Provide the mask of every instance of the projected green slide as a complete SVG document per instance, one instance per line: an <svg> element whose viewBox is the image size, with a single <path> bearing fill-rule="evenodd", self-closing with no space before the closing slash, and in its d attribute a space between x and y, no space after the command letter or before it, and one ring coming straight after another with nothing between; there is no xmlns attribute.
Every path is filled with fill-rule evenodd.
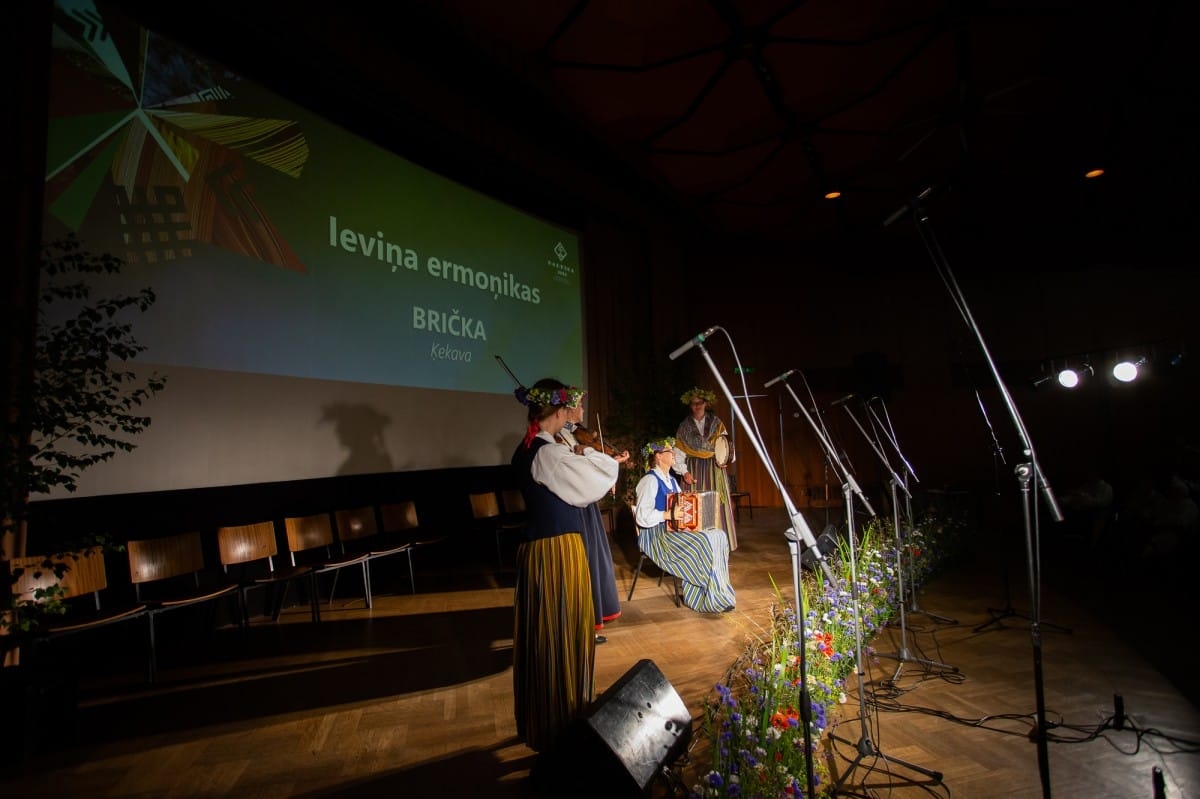
<svg viewBox="0 0 1200 799"><path fill-rule="evenodd" d="M127 288L153 286L159 300L138 326L138 339L149 346L146 359L156 364L363 383L508 394L514 387L493 356L533 351L546 354L538 370L577 383L583 374L579 240L576 235L423 169L96 3L59 0L56 9L46 180L46 236L75 230L90 248L119 254L129 263L121 278Z"/></svg>

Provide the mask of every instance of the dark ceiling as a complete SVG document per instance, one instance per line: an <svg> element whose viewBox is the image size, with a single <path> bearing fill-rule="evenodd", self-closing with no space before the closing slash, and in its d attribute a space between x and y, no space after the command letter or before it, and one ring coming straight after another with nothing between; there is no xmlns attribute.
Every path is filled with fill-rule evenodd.
<svg viewBox="0 0 1200 799"><path fill-rule="evenodd" d="M1162 2L874 0L419 0L391 5L344 0L328 8L299 13L278 3L217 4L212 14L182 23L184 32L211 25L208 48L226 46L229 66L245 68L248 49L214 32L229 29L219 7L257 16L243 35L268 49L255 77L270 77L290 39L310 73L292 80L309 91L333 72L365 76L368 103L396 129L413 127L402 109L422 106L403 73L414 68L478 106L478 119L504 118L556 159L568 158L728 243L779 248L840 247L914 232L913 219L898 212L920 193L933 223L1000 245L1073 252L1080 265L1097 258L1138 260L1190 242L1198 110L1191 4ZM488 166L454 156L448 147L441 155L401 152L487 190ZM153 19L163 4L132 2ZM1105 168L1102 178L1087 180L1086 169Z"/></svg>

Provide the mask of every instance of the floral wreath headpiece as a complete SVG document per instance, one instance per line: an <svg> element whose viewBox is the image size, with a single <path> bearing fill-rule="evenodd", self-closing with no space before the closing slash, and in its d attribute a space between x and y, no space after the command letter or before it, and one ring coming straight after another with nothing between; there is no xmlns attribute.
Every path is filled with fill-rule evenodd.
<svg viewBox="0 0 1200 799"><path fill-rule="evenodd" d="M564 406L568 408L577 408L587 392L582 389L571 387L556 389L534 388L528 389L523 386L515 390L514 394L517 400L526 406L535 405L543 407L550 406Z"/></svg>
<svg viewBox="0 0 1200 799"><path fill-rule="evenodd" d="M717 400L716 396L712 391L698 387L693 387L682 394L680 398L681 403L685 405L689 405L693 398L698 398L702 399L710 406L715 404Z"/></svg>
<svg viewBox="0 0 1200 799"><path fill-rule="evenodd" d="M669 451L674 448L676 443L675 438L671 437L666 437L647 443L641 450L642 455L647 459L651 459L655 453Z"/></svg>

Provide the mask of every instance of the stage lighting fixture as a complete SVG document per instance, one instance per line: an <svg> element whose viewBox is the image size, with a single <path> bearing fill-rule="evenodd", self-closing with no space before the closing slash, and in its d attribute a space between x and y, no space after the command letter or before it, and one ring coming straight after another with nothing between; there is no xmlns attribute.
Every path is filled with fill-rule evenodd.
<svg viewBox="0 0 1200 799"><path fill-rule="evenodd" d="M1077 369L1069 367L1065 368L1058 372L1057 377L1058 382L1062 387L1070 389L1076 388L1080 383L1084 376L1094 374L1093 369L1089 364L1085 364Z"/></svg>
<svg viewBox="0 0 1200 799"><path fill-rule="evenodd" d="M1119 362L1113 367L1112 374L1115 379L1121 382L1128 383L1136 379L1141 371L1145 366L1147 362L1145 356L1136 360L1132 360L1126 359Z"/></svg>

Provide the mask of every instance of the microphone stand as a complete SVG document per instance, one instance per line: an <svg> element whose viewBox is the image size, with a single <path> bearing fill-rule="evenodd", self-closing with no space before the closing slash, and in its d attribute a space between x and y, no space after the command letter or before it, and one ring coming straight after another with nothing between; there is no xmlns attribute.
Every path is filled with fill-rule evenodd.
<svg viewBox="0 0 1200 799"><path fill-rule="evenodd" d="M1040 780L1044 799L1051 797L1051 788L1046 730L1046 716L1042 667L1042 654L1040 609L1040 545L1037 506L1031 495L1032 486L1038 489L1054 520L1061 523L1064 517L1056 498L1039 464L1032 441L1013 399L1003 379L929 224L929 218L922 201L933 189L927 189L903 207L911 212L916 226L938 273L965 322L976 338L1021 441L1026 462L1018 464L1014 469L1020 490L1026 549L1027 573L1030 595L1030 633L1033 656L1037 726L1035 731Z"/></svg>
<svg viewBox="0 0 1200 799"><path fill-rule="evenodd" d="M792 397L801 413L809 424L825 453L828 464L832 464L839 476L843 478L843 484L851 489L855 495L859 497L870 516L876 516L876 513L851 472L842 462L832 444L826 437L821 426L814 419L785 378L782 382L785 388ZM847 519L849 527L853 531L853 515L847 510Z"/></svg>
<svg viewBox="0 0 1200 799"><path fill-rule="evenodd" d="M672 360L694 346L699 349L713 376L729 403L735 417L741 421L745 436L750 442L782 497L792 525L786 533L793 571L793 586L799 655L800 714L803 725L807 784L807 796L816 796L816 790L812 748L812 703L807 681L806 641L801 587L801 559L800 540L812 552L833 589L840 590L841 586L820 549L809 527L789 496L760 439L755 428L748 424L732 393L702 342L718 328L714 327L697 336L674 351L670 356Z"/></svg>
<svg viewBox="0 0 1200 799"><path fill-rule="evenodd" d="M1001 557L1002 577L1005 603L1003 608L986 608L992 619L973 627L974 632L981 632L994 625L1001 627L1004 619L1015 617L1031 620L1029 615L1017 611L1012 602L1008 556ZM985 423L992 437L993 445L994 494L998 499L1001 494L999 486L999 466L1005 462L1002 448L993 429L981 396L976 388L976 398ZM1043 627L1053 628L1065 633L1072 633L1070 628L1043 620Z"/></svg>
<svg viewBox="0 0 1200 799"><path fill-rule="evenodd" d="M873 427L881 437L887 440L905 467L903 478L906 491L905 507L906 511L907 532L911 533L915 526L911 494L907 489L909 476L915 481L920 482L911 465L901 450L884 400L879 396L866 400L865 407L874 422ZM909 559L910 571L909 614L924 614L934 621L943 624L957 624L957 620L922 609L919 605L918 590L912 566L913 557L910 553ZM882 421L871 405L876 399L883 411Z"/></svg>
<svg viewBox="0 0 1200 799"><path fill-rule="evenodd" d="M730 442L734 458L729 464L726 470L731 479L731 491L737 491L737 475L736 462L737 440L737 421L735 416L731 421L730 434ZM759 398L767 396L766 394L748 394L737 395L735 399L744 399L748 401L753 398Z"/></svg>
<svg viewBox="0 0 1200 799"><path fill-rule="evenodd" d="M876 515L851 473L842 463L834 449L784 376L782 382L808 422L826 454L828 463L832 463L843 480L842 488L847 520L851 577L851 598L855 623L856 671L859 703L860 736L857 742L852 742L830 732L829 738L854 747L857 754L834 786L835 794L866 757L874 757L906 767L940 782L943 775L939 772L927 769L883 753L870 738L867 723L866 693L864 683L861 618L859 588L857 576L856 532L854 522L854 495L858 496L872 517Z"/></svg>
<svg viewBox="0 0 1200 799"><path fill-rule="evenodd" d="M872 449L880 459L883 466L891 475L889 482L893 515L894 537L894 547L897 572L898 608L901 636L900 646L896 654L878 653L883 657L889 657L897 660L897 666L892 678L893 683L898 680L905 662L916 662L931 668L938 668L958 673L957 667L936 661L919 658L912 656L907 645L907 638L905 581L903 563L903 546L900 533L899 504L897 500L897 488L901 488L910 502L911 494L907 487L893 469L885 454L876 442L859 421L847 403L842 406Z"/></svg>

